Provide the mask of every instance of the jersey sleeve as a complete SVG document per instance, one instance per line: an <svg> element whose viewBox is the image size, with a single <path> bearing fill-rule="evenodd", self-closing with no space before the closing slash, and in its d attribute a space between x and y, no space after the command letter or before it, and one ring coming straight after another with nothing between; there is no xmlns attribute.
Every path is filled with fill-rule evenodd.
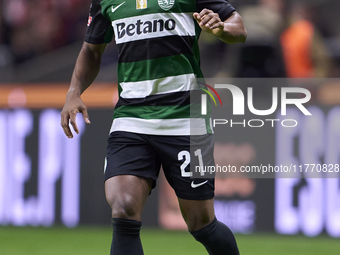
<svg viewBox="0 0 340 255"><path fill-rule="evenodd" d="M203 10L204 8L209 9L216 13L218 13L221 20L224 21L235 11L235 8L226 0L197 0L196 2L196 6L197 12L199 12Z"/></svg>
<svg viewBox="0 0 340 255"><path fill-rule="evenodd" d="M113 28L112 28L110 20L109 20L103 15L101 6L99 0L92 0L86 32L84 40L89 43L96 44L108 43L112 41L113 35Z"/></svg>

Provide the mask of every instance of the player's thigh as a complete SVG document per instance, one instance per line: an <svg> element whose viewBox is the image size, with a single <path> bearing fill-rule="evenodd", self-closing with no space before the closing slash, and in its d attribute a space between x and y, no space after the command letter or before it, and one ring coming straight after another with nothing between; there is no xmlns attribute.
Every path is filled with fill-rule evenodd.
<svg viewBox="0 0 340 255"><path fill-rule="evenodd" d="M160 161L157 154L148 141L147 136L140 134L125 132L112 132L108 140L106 163L104 175L106 180L105 185L106 198L112 209L112 217L124 218L139 219L147 197L154 186L159 173L160 165Z"/></svg>
<svg viewBox="0 0 340 255"><path fill-rule="evenodd" d="M140 220L143 209L147 198L150 193L152 186L153 180L135 176L131 175L118 175L120 176L115 176L105 181L105 190L106 198L108 202L112 209L112 218L125 218L137 220Z"/></svg>
<svg viewBox="0 0 340 255"><path fill-rule="evenodd" d="M189 200L178 198L181 212L186 223L188 227L189 231L196 231L203 228L209 224L213 221L215 217L214 206L214 201L213 199L201 200Z"/></svg>

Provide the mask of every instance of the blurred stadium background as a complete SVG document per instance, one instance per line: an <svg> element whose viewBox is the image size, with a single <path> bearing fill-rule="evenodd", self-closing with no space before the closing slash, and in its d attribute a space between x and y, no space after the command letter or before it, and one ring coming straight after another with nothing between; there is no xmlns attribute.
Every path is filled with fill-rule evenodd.
<svg viewBox="0 0 340 255"><path fill-rule="evenodd" d="M0 0L0 254L8 255L25 254L108 254L111 232L110 225L110 210L104 198L102 170L104 166L106 140L111 122L112 110L117 100L116 68L117 60L117 50L113 42L106 48L100 73L94 85L84 93L83 98L89 109L92 124L87 126L79 119L81 133L72 140L66 139L61 131L59 118L77 55L81 47L87 20L90 0ZM248 32L248 41L242 45L225 45L215 38L202 33L201 44L202 69L207 77L220 78L236 77L243 78L321 78L312 85L308 83L304 86L313 93L309 106L315 113L313 118L294 133L288 134L277 128L231 130L218 145L216 159L217 163L228 165L252 165L267 164L278 165L288 158L299 164L308 163L340 163L340 35L339 0L231 0L244 19ZM287 179L277 178L257 179L249 178L217 179L215 208L218 219L226 223L236 234L242 254L338 254L340 249L340 173L337 178L295 178ZM201 246L187 233L177 205L176 198L162 176L147 203L143 218L142 240L145 246L145 254L205 254ZM258 87L259 99L268 97L266 88Z"/></svg>

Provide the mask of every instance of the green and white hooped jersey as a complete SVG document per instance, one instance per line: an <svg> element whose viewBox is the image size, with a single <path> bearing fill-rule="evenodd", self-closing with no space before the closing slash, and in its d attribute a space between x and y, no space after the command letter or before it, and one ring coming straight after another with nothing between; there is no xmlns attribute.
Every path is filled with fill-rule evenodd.
<svg viewBox="0 0 340 255"><path fill-rule="evenodd" d="M203 78L199 63L198 37L200 33L200 29L193 17L193 12L199 12L205 8L212 10L220 15L221 20L227 19L235 9L228 1L223 0L93 0L91 7L85 41L92 44L109 43L114 36L119 51L118 62L118 74L119 100L114 111L111 132L120 131L157 135L200 135L212 133L210 118L205 116L193 117L190 113L190 91L197 89L195 78Z"/></svg>

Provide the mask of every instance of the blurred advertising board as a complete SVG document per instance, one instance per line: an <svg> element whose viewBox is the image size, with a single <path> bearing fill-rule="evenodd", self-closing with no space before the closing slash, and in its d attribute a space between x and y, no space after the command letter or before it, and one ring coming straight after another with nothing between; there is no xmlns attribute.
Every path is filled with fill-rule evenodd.
<svg viewBox="0 0 340 255"><path fill-rule="evenodd" d="M80 114L77 119L80 134L71 139L66 138L60 125L60 114L68 88L68 84L35 84L22 86L18 85L0 86L0 140L0 224L21 226L30 225L37 226L41 225L48 226L59 223L72 228L82 223L97 224L106 219L109 223L110 213L105 200L103 188L103 172L106 142L112 118L112 109L117 99L117 88L111 84L96 84L84 94L83 99L91 109L90 115L94 125L85 126Z"/></svg>

